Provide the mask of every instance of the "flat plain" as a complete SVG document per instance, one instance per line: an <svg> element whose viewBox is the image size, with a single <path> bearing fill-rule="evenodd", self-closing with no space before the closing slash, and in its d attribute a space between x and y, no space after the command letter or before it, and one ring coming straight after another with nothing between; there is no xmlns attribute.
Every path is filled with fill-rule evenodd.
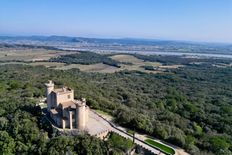
<svg viewBox="0 0 232 155"><path fill-rule="evenodd" d="M134 71L138 71L148 73L162 73L165 69L183 67L182 65L178 65L164 66L161 63L157 62L153 62L145 61L141 59L139 59L132 55L122 54L118 54L111 56L109 56L110 58L117 61L121 63L120 68L118 67L107 65L108 64L99 63L87 65L79 64L68 64L56 62L49 62L49 59L63 55L78 53L79 52L61 51L57 50L35 49L20 49L8 48L6 49L0 49L0 65L9 64L21 64L35 66L39 66L41 65L46 67L49 68L61 70L66 70L74 68L77 68L85 72L111 73L118 72L123 70ZM157 69L154 70L147 70L143 67L146 66L151 66Z"/></svg>
<svg viewBox="0 0 232 155"><path fill-rule="evenodd" d="M55 50L37 49L17 49L11 48L13 49L0 49L0 61L28 61L26 62L35 61L43 61L48 60L53 57L56 57L62 55L75 53L77 52L73 52L61 51Z"/></svg>

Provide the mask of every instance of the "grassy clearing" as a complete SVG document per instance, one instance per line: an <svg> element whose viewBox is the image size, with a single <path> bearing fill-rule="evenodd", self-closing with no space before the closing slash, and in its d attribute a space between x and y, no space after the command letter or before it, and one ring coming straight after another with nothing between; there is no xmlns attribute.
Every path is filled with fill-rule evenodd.
<svg viewBox="0 0 232 155"><path fill-rule="evenodd" d="M131 55L127 55L119 54L120 55L115 55L111 57L114 60L125 63L131 63L131 65L129 64L122 64L121 67L122 70L134 70L143 72L152 73L157 73L160 71L153 71L145 70L143 66L149 66L158 67L162 65L161 63L157 62L152 62L144 61L135 57Z"/></svg>
<svg viewBox="0 0 232 155"><path fill-rule="evenodd" d="M73 68L77 68L85 72L90 72L109 73L113 73L124 70L135 71L139 71L147 73L162 73L162 71L163 70L167 68L176 68L180 66L162 66L162 64L157 62L152 62L144 61L135 57L131 55L121 54L116 55L109 57L112 59L123 63L124 64L120 64L120 68L101 63L87 65L79 64L70 64L68 65L64 63L52 62L45 62L48 60L53 57L56 57L62 55L69 54L73 54L73 52L58 51L54 51L41 49L24 49L11 50L7 49L9 50L0 50L0 61L13 61L9 62L1 63L1 65L8 64L24 64L34 66L42 65L43 66L50 68L62 70L68 70ZM145 70L143 66L152 66L155 68L163 68L162 70L150 70ZM25 63L18 62L12 62L14 61L22 61ZM45 61L43 62L40 61Z"/></svg>
<svg viewBox="0 0 232 155"><path fill-rule="evenodd" d="M26 65L28 63L20 62L0 62L0 65L4 65L13 64Z"/></svg>
<svg viewBox="0 0 232 155"><path fill-rule="evenodd" d="M160 68L167 69L174 69L182 67L184 67L184 65L167 65L163 66L160 66Z"/></svg>
<svg viewBox="0 0 232 155"><path fill-rule="evenodd" d="M5 49L7 50L1 49L0 52L0 61L34 61L49 60L50 58L59 56L60 55L71 54L74 52L58 51L53 50L37 49Z"/></svg>
<svg viewBox="0 0 232 155"><path fill-rule="evenodd" d="M28 63L29 65L34 66L44 66L48 68L50 67L54 68L61 67L65 66L65 63L61 63L51 62L34 62L32 63Z"/></svg>
<svg viewBox="0 0 232 155"><path fill-rule="evenodd" d="M25 65L38 66L44 66L48 68L55 68L65 66L65 64L63 63L47 62L15 62L11 61L13 62L4 62L0 63L0 65L15 64Z"/></svg>
<svg viewBox="0 0 232 155"><path fill-rule="evenodd" d="M137 58L131 55L126 55L121 54L117 55L111 56L111 58L117 61L122 62L126 62L135 64L136 63L141 63L144 61L142 60Z"/></svg>
<svg viewBox="0 0 232 155"><path fill-rule="evenodd" d="M159 149L168 154L172 155L176 154L175 153L174 149L171 148L161 143L159 143L151 139L146 139L145 142L153 146L154 147Z"/></svg>
<svg viewBox="0 0 232 155"><path fill-rule="evenodd" d="M87 72L91 72L108 73L114 73L114 72L122 70L123 69L115 67L100 63L98 64L87 65L75 64L66 65L65 63L51 62L15 62L11 61L13 62L4 62L0 63L0 65L13 64L21 64L35 66L44 66L48 68L51 68L61 70L68 70L73 68L77 68L81 70L82 71Z"/></svg>
<svg viewBox="0 0 232 155"><path fill-rule="evenodd" d="M127 63L131 63L136 66L143 66L148 65L152 66L157 67L161 65L162 64L158 62L154 62L144 61L141 59L139 59L131 55L115 55L111 57L112 59L117 61ZM132 65L127 65L130 66Z"/></svg>
<svg viewBox="0 0 232 155"><path fill-rule="evenodd" d="M119 54L120 55L115 55L111 57L111 58L120 62L128 63L132 63L132 65L127 65L125 64L121 65L123 69L132 70L136 70L146 72L153 73L157 73L157 71L153 71L143 70L145 69L141 66L152 66L156 68L167 69L173 69L181 67L183 67L183 65L171 65L165 66L158 62L143 61L142 59L139 59L131 55L127 55Z"/></svg>

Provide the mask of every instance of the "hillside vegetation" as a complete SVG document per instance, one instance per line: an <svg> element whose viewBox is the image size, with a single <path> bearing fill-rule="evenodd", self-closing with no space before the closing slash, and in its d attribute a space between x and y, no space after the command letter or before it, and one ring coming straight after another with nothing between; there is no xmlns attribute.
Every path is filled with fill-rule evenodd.
<svg viewBox="0 0 232 155"><path fill-rule="evenodd" d="M8 66L0 66L0 155L11 155L15 154L32 155L43 155L78 154L94 155L113 154L124 154L133 146L131 141L116 135L111 135L107 141L103 141L97 138L88 135L72 136L66 136L53 133L50 124L45 120L41 114L41 109L35 105L38 101L38 97L42 97L45 92L43 82L46 78L51 78L55 72L49 74L50 70L44 68L36 67L10 65ZM116 143L115 138L121 142L126 142L124 143Z"/></svg>
<svg viewBox="0 0 232 155"><path fill-rule="evenodd" d="M35 101L31 100L31 97L37 98L45 95L45 89L43 83L50 79L55 81L56 85L67 85L75 89L75 98L86 97L88 105L92 108L99 109L107 112L114 116L117 123L128 128L143 132L171 143L182 147L192 154L200 155L201 154L231 154L232 150L232 84L232 67L219 68L207 64L191 65L183 68L173 69L164 74L148 74L140 72L123 71L111 74L91 73L80 72L78 69L74 69L63 71L49 69L39 66L35 67L18 65L10 65L0 66L0 92L1 96L0 100L1 134L6 138L2 138L4 145L9 143L7 148L9 149L16 145L18 150L28 150L26 149L39 150L31 146L40 144L47 147L53 145L47 145L50 141L41 142L37 137L45 136L39 122L39 114L36 114L37 110L32 108ZM28 137L24 140L25 133ZM103 145L100 141L98 145Z"/></svg>
<svg viewBox="0 0 232 155"><path fill-rule="evenodd" d="M84 51L86 52L81 52L77 54L75 54L63 55L55 58L51 58L50 61L56 62L60 62L68 64L82 64L87 65L101 63L106 64L111 66L120 67L118 63L120 63L119 62L112 59L104 55L99 54L91 52Z"/></svg>

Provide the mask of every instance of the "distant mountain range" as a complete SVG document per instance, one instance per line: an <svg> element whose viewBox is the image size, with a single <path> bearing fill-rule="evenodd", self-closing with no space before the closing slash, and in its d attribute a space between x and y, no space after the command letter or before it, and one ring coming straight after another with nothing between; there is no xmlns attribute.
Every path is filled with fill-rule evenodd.
<svg viewBox="0 0 232 155"><path fill-rule="evenodd" d="M105 39L99 38L92 38L78 37L60 36L52 35L54 36L0 36L0 41L7 40L18 41L22 40L41 41L46 41L44 42L51 41L70 42L79 42L98 43L111 43L111 44L115 43L122 44L133 44L152 45L163 44L165 45L170 44L168 45L176 44L180 44L193 45L197 44L202 45L219 45L223 46L228 45L232 46L232 44L220 43L211 43L201 42L183 41L166 40L150 39L125 38L113 39L109 38Z"/></svg>
<svg viewBox="0 0 232 155"><path fill-rule="evenodd" d="M50 46L58 48L64 48L93 50L100 50L105 51L109 50L126 51L146 51L151 52L149 51L168 52L183 52L209 53L232 54L232 44L212 43L206 43L182 41L165 40L141 39L126 38L116 39L111 39L89 38L80 37L58 36L0 36L0 43L9 44L18 44L31 45Z"/></svg>

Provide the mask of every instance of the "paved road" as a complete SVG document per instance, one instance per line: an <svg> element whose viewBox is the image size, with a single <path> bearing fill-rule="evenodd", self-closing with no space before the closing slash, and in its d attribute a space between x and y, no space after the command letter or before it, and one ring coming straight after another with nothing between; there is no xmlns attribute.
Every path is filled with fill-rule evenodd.
<svg viewBox="0 0 232 155"><path fill-rule="evenodd" d="M135 139L135 144L139 145L155 154L160 154L161 152L159 150L155 149L152 147L137 139ZM128 134L123 133L125 132L120 131L115 128L113 128L112 131L122 136L123 137L128 138L132 140L133 140L133 137L128 135Z"/></svg>
<svg viewBox="0 0 232 155"><path fill-rule="evenodd" d="M108 120L103 117L94 111L90 110L92 111L89 112L93 114L90 116L94 116L95 120L96 122L96 120L100 122L102 123L100 124L105 124L105 127L110 129L114 132L122 136L123 137L133 140L133 136L129 134L120 127L115 125L115 124ZM150 146L144 142L142 141L144 140L138 137L135 137L135 142L134 140L135 144L136 144L144 148L157 155L163 155L163 153L157 149L154 148ZM46 119L50 122L53 127L54 128L55 128L60 131L64 131L64 130L59 128L54 125L53 124L51 120L47 117L46 116L45 112L44 114ZM68 129L65 130L69 131Z"/></svg>
<svg viewBox="0 0 232 155"><path fill-rule="evenodd" d="M102 120L109 124L111 126L111 130L116 133L122 136L123 137L133 140L133 136L127 133L127 132L122 130L121 128L116 126L116 125L111 122L107 120L103 117L97 113L93 111L93 113L94 113L100 117L102 118ZM137 137L135 137L135 144L139 145L144 148L148 150L157 155L159 155L163 154L162 152L157 149L154 148L150 146L144 142L143 141L143 140Z"/></svg>

